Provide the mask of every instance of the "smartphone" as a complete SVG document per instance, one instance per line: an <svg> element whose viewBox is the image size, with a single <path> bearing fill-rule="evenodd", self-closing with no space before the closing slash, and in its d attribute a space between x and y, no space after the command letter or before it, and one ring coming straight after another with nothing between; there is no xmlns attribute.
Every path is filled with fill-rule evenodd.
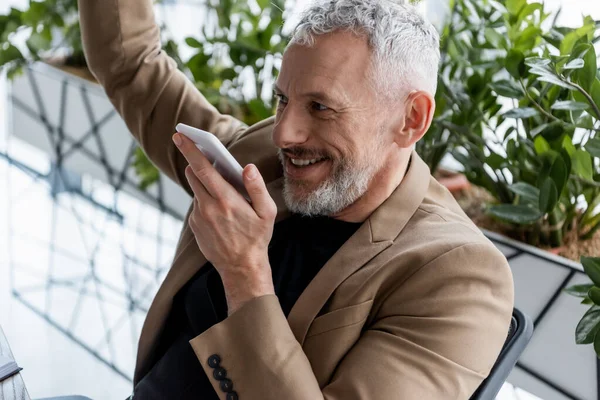
<svg viewBox="0 0 600 400"><path fill-rule="evenodd" d="M176 131L184 135L194 142L199 150L204 154L222 176L228 182L241 194L250 202L250 198L243 183L243 168L220 141L212 134L206 131L202 130L180 123L176 125Z"/></svg>

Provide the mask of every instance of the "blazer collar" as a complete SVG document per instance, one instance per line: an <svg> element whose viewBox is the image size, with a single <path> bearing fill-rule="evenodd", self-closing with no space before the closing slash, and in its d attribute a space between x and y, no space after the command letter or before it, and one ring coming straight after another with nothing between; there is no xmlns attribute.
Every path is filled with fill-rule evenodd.
<svg viewBox="0 0 600 400"><path fill-rule="evenodd" d="M431 177L429 168L426 164L415 151L413 151L408 169L401 183L396 189L371 215L368 219L372 230L372 241L376 242L390 240L394 240L400 233L411 218L424 199L428 189Z"/></svg>
<svg viewBox="0 0 600 400"><path fill-rule="evenodd" d="M299 343L303 343L311 323L318 315L321 310L338 286L351 275L384 250L390 246L406 225L422 202L427 192L430 180L430 172L428 167L422 159L413 151L409 167L402 182L396 189L371 215L354 234L331 258L323 267L300 296L288 316L288 322L292 331Z"/></svg>

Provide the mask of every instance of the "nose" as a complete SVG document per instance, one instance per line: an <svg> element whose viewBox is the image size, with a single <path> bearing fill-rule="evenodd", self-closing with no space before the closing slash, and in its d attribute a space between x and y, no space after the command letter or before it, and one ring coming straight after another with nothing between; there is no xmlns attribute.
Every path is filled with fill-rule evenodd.
<svg viewBox="0 0 600 400"><path fill-rule="evenodd" d="M303 114L302 110L298 107L294 107L290 102L283 108L278 109L275 120L273 131L273 140L275 145L280 148L287 148L304 144L309 138L309 125L308 116Z"/></svg>

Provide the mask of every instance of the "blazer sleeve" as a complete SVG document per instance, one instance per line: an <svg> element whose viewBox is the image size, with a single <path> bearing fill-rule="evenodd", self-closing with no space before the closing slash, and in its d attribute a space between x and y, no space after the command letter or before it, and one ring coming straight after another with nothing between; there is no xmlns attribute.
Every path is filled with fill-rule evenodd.
<svg viewBox="0 0 600 400"><path fill-rule="evenodd" d="M513 306L512 276L505 258L489 244L468 244L450 251L422 267L388 296L357 342L340 362L331 380L320 388L309 361L294 336L274 295L260 297L248 303L225 320L190 341L199 360L221 399L227 399L207 362L211 355L217 354L241 400L274 400L278 399L301 400L364 400L387 399L419 400L426 399L468 399L490 371L506 339Z"/></svg>
<svg viewBox="0 0 600 400"><path fill-rule="evenodd" d="M78 0L83 45L89 68L102 86L129 129L151 161L164 173L191 193L184 172L186 161L174 145L171 139L178 121L213 133L228 147L244 132L245 125L233 117L220 114L204 97L184 74L178 70L175 61L161 50L159 29L155 21L152 0Z"/></svg>

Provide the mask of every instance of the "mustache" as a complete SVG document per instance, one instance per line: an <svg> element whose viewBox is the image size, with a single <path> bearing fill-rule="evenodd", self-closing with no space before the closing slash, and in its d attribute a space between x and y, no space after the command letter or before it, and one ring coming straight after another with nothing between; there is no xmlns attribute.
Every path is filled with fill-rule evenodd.
<svg viewBox="0 0 600 400"><path fill-rule="evenodd" d="M289 147L291 148L279 149L279 153L280 159L284 155L290 158L312 158L310 159L319 158L326 158L331 159L332 157L327 153L321 150L302 147Z"/></svg>

